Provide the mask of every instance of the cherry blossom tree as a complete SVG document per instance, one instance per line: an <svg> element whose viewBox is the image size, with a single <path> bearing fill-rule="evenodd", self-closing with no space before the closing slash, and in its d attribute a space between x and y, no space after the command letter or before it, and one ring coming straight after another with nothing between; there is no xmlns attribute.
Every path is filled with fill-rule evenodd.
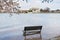
<svg viewBox="0 0 60 40"><path fill-rule="evenodd" d="M12 1L14 0L0 0L0 12L6 12L4 13L8 12L6 13L10 12L11 13L16 12L20 9L17 9L21 7L18 7L19 3L17 2Z"/></svg>

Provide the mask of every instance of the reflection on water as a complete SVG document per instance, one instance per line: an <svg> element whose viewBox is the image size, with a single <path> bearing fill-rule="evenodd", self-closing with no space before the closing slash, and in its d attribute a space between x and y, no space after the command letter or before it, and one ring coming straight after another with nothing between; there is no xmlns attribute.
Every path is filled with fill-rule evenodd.
<svg viewBox="0 0 60 40"><path fill-rule="evenodd" d="M20 15L14 14L10 17L9 18L9 14L0 14L0 40L24 40L24 39L23 33L24 27L30 25L31 26L32 25L36 26L34 25L38 26L42 25L43 26L42 33L41 32L42 38L40 39L46 39L54 37L60 34L60 14L18 14Z"/></svg>

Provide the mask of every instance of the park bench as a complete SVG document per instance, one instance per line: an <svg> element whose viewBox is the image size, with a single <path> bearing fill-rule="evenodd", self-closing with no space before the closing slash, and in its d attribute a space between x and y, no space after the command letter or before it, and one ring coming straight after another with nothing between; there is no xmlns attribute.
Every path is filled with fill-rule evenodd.
<svg viewBox="0 0 60 40"><path fill-rule="evenodd" d="M23 28L25 29L24 30L23 35L26 36L36 34L40 34L42 29L42 26L27 26Z"/></svg>

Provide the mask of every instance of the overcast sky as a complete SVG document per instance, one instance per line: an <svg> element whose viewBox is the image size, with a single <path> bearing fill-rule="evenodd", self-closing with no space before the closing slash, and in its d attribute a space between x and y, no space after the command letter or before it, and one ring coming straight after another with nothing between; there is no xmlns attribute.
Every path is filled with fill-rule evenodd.
<svg viewBox="0 0 60 40"><path fill-rule="evenodd" d="M60 5L59 7L60 3L60 0L53 0L53 2L49 3L42 3L42 0L28 0L28 3L26 3L26 1L19 0L21 1L19 2L21 7L21 9L28 9L32 7L36 7L41 8L49 7L51 9L60 9Z"/></svg>

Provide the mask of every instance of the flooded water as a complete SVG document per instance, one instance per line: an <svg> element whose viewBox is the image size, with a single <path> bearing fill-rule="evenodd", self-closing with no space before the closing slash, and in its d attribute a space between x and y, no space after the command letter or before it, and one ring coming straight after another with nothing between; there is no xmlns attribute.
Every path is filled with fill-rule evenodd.
<svg viewBox="0 0 60 40"><path fill-rule="evenodd" d="M35 26L39 26L42 25L43 27L41 35L43 39L44 38L47 39L60 35L60 14L51 14L53 13L49 14L48 13L46 14L42 13L44 14L28 14L30 13L26 14L18 14L20 15L16 14L12 14L12 16L9 15L11 14L4 13L2 14L0 14L0 40L24 40L23 31L25 26L33 26L31 25Z"/></svg>

